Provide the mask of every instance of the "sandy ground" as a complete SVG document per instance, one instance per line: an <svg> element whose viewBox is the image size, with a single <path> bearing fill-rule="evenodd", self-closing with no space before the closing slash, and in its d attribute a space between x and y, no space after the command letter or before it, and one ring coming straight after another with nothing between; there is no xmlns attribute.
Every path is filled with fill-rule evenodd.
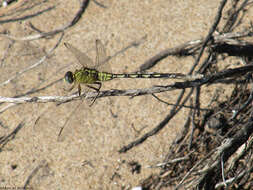
<svg viewBox="0 0 253 190"><path fill-rule="evenodd" d="M84 101L70 118L71 113L82 101L75 101L58 106L54 103L28 103L13 106L0 114L0 136L7 135L17 127L19 123L23 121L24 125L14 138L8 142L0 152L0 187L23 187L28 179L29 187L36 189L129 189L139 184L141 180L160 171L149 167L163 161L172 141L181 131L189 109L182 109L178 115L169 122L165 128L156 135L151 137L140 145L123 154L117 153L120 148L138 138L155 127L169 114L171 107L157 101L150 95L132 98L126 97L99 98L91 108ZM80 68L73 55L64 48L63 42L68 42L88 54L95 61L95 40L100 39L105 45L108 55L113 55L133 42L146 37L144 41L137 47L132 47L112 58L110 62L113 72L118 73L134 72L147 60L152 56L167 48L179 45L187 41L203 37L207 34L216 14L220 1L216 0L190 0L186 1L182 0L175 1L165 0L144 0L140 1L132 0L99 0L106 8L101 7L91 1L81 20L73 27L65 31L62 41L53 54L37 67L19 76L6 85L0 87L0 96L11 97L25 93L34 88L43 87L64 76L66 71ZM32 8L1 18L0 20L20 17L38 12L54 5L53 9L23 21L4 23L0 25L0 32L7 31L11 36L22 37L37 33L29 27L29 21L42 31L50 31L65 25L72 20L80 6L80 1L37 1ZM38 62L58 41L60 33L52 38L29 41L13 41L1 36L0 51L0 84L18 72ZM129 89L146 88L156 85L165 85L174 82L168 79L117 79L104 83L102 90L111 89ZM194 62L194 58L182 58L168 57L149 71L155 72L178 72L187 73ZM67 95L63 88L69 87L62 81L30 96ZM170 103L174 103L180 91L156 94L161 98ZM132 173L128 163L134 161L141 165L140 174ZM15 5L6 8L0 7L0 15L16 10ZM203 105L208 104L213 91L208 91L201 97L205 100ZM58 133L67 120L61 141L56 140ZM1 104L1 109L9 104Z"/></svg>

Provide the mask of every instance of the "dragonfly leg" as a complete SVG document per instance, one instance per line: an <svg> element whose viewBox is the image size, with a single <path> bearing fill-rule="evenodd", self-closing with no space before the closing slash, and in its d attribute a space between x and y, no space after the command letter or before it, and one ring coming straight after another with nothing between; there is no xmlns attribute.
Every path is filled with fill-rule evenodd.
<svg viewBox="0 0 253 190"><path fill-rule="evenodd" d="M93 84L98 84L100 86L97 88L89 85L85 85L88 87L98 92L99 92L100 89L102 85L100 82L97 82Z"/></svg>
<svg viewBox="0 0 253 190"><path fill-rule="evenodd" d="M73 86L68 89L63 88L64 90L65 91L69 92L73 90L76 85L75 83Z"/></svg>
<svg viewBox="0 0 253 190"><path fill-rule="evenodd" d="M99 94L100 89L102 85L100 82L97 82L93 84L97 84L100 86L97 88L94 87L89 85L86 86L92 89L93 89L98 92L95 98L93 99L91 105L90 103L90 107L93 105L97 98Z"/></svg>
<svg viewBox="0 0 253 190"><path fill-rule="evenodd" d="M80 97L81 94L81 87L79 83L78 88L78 93Z"/></svg>

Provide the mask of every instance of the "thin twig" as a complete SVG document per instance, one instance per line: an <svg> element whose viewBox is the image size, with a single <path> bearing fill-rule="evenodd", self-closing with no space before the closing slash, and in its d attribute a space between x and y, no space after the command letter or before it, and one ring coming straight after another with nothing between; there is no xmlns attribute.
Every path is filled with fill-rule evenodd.
<svg viewBox="0 0 253 190"><path fill-rule="evenodd" d="M1 83L0 86L0 87L5 85L9 83L24 73L25 73L35 68L44 62L54 51L58 46L60 43L62 39L64 33L62 33L62 34L54 47L50 50L48 54L42 57L39 61L28 67L22 70L17 72L16 75L15 75L11 77L7 80Z"/></svg>
<svg viewBox="0 0 253 190"><path fill-rule="evenodd" d="M3 24L12 22L16 22L21 21L35 17L40 15L46 12L53 10L55 7L56 6L52 6L50 7L45 9L34 14L28 15L18 18L8 19L4 20L0 20L0 24Z"/></svg>
<svg viewBox="0 0 253 190"><path fill-rule="evenodd" d="M224 183L224 181L216 184L215 187L215 189L219 189L224 186L225 187L227 187L225 186L233 183L233 182L239 178L243 177L246 173L247 171L245 171L245 170L241 172L238 176L230 178L231 179L227 179Z"/></svg>
<svg viewBox="0 0 253 190"><path fill-rule="evenodd" d="M9 38L16 41L25 41L36 40L41 38L45 38L46 37L55 35L62 32L71 27L75 25L81 18L89 3L89 0L83 0L82 4L76 15L72 21L65 26L61 27L60 28L53 31L46 32L37 34L24 37L19 38L19 37L12 36L5 34L0 34L1 35L5 37ZM40 31L39 29L36 30ZM33 26L34 28L36 27L34 26Z"/></svg>
<svg viewBox="0 0 253 190"><path fill-rule="evenodd" d="M99 2L95 0L93 0L94 3L103 8L108 8L106 6Z"/></svg>
<svg viewBox="0 0 253 190"><path fill-rule="evenodd" d="M25 124L25 122L21 121L23 122L20 122L16 128L9 134L0 139L0 153L1 151L6 144L11 140L15 138L16 134L20 131Z"/></svg>
<svg viewBox="0 0 253 190"><path fill-rule="evenodd" d="M232 31L232 27L236 24L235 23L238 19L237 20L240 11L241 11L246 8L247 5L250 5L246 3L248 3L248 0L244 0L244 1L238 9L235 9L235 8L239 1L234 1L235 5L230 9L230 13L229 17L226 22L226 23L223 28L222 33L226 33Z"/></svg>
<svg viewBox="0 0 253 190"><path fill-rule="evenodd" d="M227 186L225 177L224 166L224 162L223 157L224 153L222 153L221 156L220 160L221 164L222 178L225 188L226 190Z"/></svg>
<svg viewBox="0 0 253 190"><path fill-rule="evenodd" d="M4 112L8 109L17 105L19 104L16 103L10 103L8 104L4 107L0 109L0 114Z"/></svg>
<svg viewBox="0 0 253 190"><path fill-rule="evenodd" d="M165 162L157 164L154 166L150 166L147 168L165 167L164 166L175 163L185 161L190 159L190 155L194 152L193 151L189 153L183 157L178 158L171 160L169 160Z"/></svg>
<svg viewBox="0 0 253 190"><path fill-rule="evenodd" d="M185 108L193 109L197 109L193 106L189 106L180 104L178 105L172 104L174 103L169 103L163 100L154 94L151 95L159 101L169 106L179 106L177 107L181 106ZM210 111L210 109L206 108L200 108L201 111Z"/></svg>
<svg viewBox="0 0 253 190"><path fill-rule="evenodd" d="M28 185L29 185L29 184L33 178L38 172L41 168L45 167L47 164L46 160L42 160L40 164L34 169L28 177L27 180L26 180L23 188L28 190L31 189Z"/></svg>
<svg viewBox="0 0 253 190"><path fill-rule="evenodd" d="M222 16L222 12L225 5L227 1L228 0L223 0L223 2L222 0L218 9L218 13L216 14L214 22L208 33L208 34L203 42L203 43L197 58L195 61L194 66L192 69L193 72L194 69L198 64L202 55L203 55L205 49L208 43L211 39L213 34L217 27L220 21Z"/></svg>
<svg viewBox="0 0 253 190"><path fill-rule="evenodd" d="M188 150L191 150L193 138L193 134L196 128L194 117L195 117L195 110L196 110L195 108L192 112L191 117L191 122L192 126L190 135L189 140L188 146ZM191 106L193 104L191 101Z"/></svg>

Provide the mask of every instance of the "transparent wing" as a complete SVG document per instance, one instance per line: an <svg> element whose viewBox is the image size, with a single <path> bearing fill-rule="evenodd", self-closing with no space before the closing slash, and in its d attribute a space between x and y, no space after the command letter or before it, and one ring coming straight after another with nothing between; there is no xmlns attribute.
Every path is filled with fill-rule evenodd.
<svg viewBox="0 0 253 190"><path fill-rule="evenodd" d="M96 41L96 64L95 69L99 70L98 71L111 73L111 68L109 63L107 59L109 57L107 57L105 48L101 41L98 38Z"/></svg>
<svg viewBox="0 0 253 190"><path fill-rule="evenodd" d="M94 68L95 66L94 62L84 53L79 50L71 45L72 44L67 43L64 43L65 47L73 54L81 65L82 66L88 68Z"/></svg>

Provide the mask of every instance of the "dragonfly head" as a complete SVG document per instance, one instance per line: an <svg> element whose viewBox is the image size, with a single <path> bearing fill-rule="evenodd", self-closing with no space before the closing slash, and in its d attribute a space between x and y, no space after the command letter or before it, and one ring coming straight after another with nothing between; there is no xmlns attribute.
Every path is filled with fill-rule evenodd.
<svg viewBox="0 0 253 190"><path fill-rule="evenodd" d="M74 77L72 72L70 71L68 71L65 75L64 77L65 81L66 81L71 84L72 83L74 82Z"/></svg>

